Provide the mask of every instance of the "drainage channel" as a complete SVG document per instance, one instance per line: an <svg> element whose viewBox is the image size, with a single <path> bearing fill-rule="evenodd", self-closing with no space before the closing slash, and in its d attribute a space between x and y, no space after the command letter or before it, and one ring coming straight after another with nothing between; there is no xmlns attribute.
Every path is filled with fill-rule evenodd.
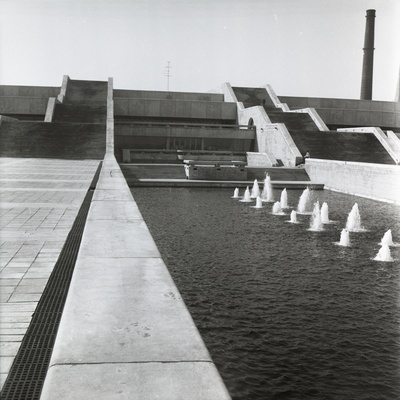
<svg viewBox="0 0 400 400"><path fill-rule="evenodd" d="M66 240L33 315L29 326L2 389L0 396L1 400L39 400L46 375L62 313L68 292L80 245L89 209L101 168L101 161Z"/></svg>

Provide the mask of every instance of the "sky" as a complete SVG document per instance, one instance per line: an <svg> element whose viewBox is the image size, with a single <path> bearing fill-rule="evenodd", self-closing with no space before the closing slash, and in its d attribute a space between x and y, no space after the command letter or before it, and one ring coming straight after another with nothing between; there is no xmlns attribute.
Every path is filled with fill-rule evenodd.
<svg viewBox="0 0 400 400"><path fill-rule="evenodd" d="M207 92L228 81L233 86L259 87L270 84L278 96L327 97L357 99L360 95L366 9L376 9L373 96L374 100L394 101L399 79L400 55L400 0L0 0L0 85L60 86L64 74L72 79L103 80L113 77L115 89L167 90L169 84L170 91ZM170 61L170 77L165 76Z"/></svg>

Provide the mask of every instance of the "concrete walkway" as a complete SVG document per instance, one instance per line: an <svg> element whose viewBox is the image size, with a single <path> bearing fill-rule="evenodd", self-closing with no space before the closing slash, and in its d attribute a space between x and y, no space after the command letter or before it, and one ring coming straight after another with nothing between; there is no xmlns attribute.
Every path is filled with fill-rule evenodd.
<svg viewBox="0 0 400 400"><path fill-rule="evenodd" d="M193 321L165 265L113 155L106 155L87 219L81 245L43 390L41 400L135 399L140 400L166 399L175 400L228 400L230 397Z"/></svg>
<svg viewBox="0 0 400 400"><path fill-rule="evenodd" d="M2 387L17 353L34 311L81 205L98 166L99 161L78 161L43 159L0 158L0 284L0 386Z"/></svg>

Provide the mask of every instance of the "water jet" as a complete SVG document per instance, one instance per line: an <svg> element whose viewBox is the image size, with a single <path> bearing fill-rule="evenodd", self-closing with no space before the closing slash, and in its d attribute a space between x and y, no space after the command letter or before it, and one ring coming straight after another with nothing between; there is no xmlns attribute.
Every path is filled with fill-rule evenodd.
<svg viewBox="0 0 400 400"><path fill-rule="evenodd" d="M378 253L374 259L375 261L392 262L393 260L393 258L391 256L391 254L389 246L387 244L383 244Z"/></svg>
<svg viewBox="0 0 400 400"><path fill-rule="evenodd" d="M271 182L271 178L270 177L267 173L264 182L264 186L261 196L262 201L269 202L274 202L273 191Z"/></svg>
<svg viewBox="0 0 400 400"><path fill-rule="evenodd" d="M257 179L255 179L253 185L250 196L252 198L258 198L256 197L260 196L260 191Z"/></svg>
<svg viewBox="0 0 400 400"><path fill-rule="evenodd" d="M310 189L308 188L306 188L300 197L297 209L297 212L303 214L310 213L309 209L311 200L311 196Z"/></svg>
<svg viewBox="0 0 400 400"><path fill-rule="evenodd" d="M247 186L242 200L239 201L243 202L251 202L250 191L248 186Z"/></svg>

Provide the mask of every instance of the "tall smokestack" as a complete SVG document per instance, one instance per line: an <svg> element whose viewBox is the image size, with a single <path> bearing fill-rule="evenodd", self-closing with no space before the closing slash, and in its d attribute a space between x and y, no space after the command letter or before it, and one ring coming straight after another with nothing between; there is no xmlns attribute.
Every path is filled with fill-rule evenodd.
<svg viewBox="0 0 400 400"><path fill-rule="evenodd" d="M362 71L361 93L360 98L364 100L372 100L372 93L373 71L373 65L374 43L375 19L375 10L369 9L371 10L367 10L366 19L366 24L364 44L363 66Z"/></svg>

